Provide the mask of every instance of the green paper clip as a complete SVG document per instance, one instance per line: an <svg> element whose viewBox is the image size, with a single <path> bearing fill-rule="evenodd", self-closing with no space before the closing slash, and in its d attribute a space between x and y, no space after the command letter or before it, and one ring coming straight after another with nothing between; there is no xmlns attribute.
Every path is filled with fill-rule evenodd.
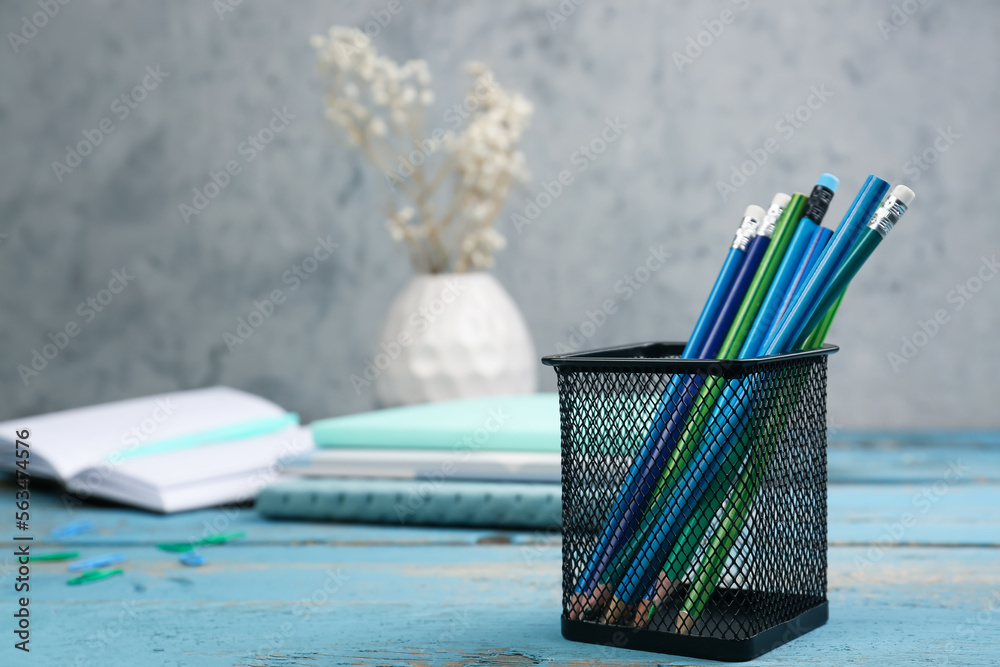
<svg viewBox="0 0 1000 667"><path fill-rule="evenodd" d="M221 544L245 537L244 531L236 531L238 532L224 533L208 537L192 542L186 542L164 543L157 544L157 547L162 550L174 553L182 553L191 551L199 546Z"/></svg>
<svg viewBox="0 0 1000 667"><path fill-rule="evenodd" d="M79 558L79 552L57 552L53 553L38 555L31 555L29 559L33 562L56 561L69 560Z"/></svg>
<svg viewBox="0 0 1000 667"><path fill-rule="evenodd" d="M83 573L77 577L68 580L67 585L78 585L97 581L124 573L124 570L117 568L110 570L90 570Z"/></svg>
<svg viewBox="0 0 1000 667"><path fill-rule="evenodd" d="M242 530L236 532L226 533L210 536L198 541L198 545L222 544L233 540L245 538L245 534Z"/></svg>

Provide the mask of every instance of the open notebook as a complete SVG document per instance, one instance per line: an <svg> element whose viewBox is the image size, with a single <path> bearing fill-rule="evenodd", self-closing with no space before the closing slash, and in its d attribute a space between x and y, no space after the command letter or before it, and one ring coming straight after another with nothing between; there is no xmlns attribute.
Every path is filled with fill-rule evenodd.
<svg viewBox="0 0 1000 667"><path fill-rule="evenodd" d="M0 469L15 471L15 432L28 428L30 449L29 475L59 480L79 498L99 497L158 512L170 513L250 499L278 476L276 464L290 459L314 447L309 429L297 426L299 417L260 397L226 387L216 387L141 398L0 422Z"/></svg>

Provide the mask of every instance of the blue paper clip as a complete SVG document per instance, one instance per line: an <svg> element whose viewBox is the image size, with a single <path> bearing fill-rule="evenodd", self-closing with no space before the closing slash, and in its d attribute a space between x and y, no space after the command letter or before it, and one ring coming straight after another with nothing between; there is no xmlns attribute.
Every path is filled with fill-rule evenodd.
<svg viewBox="0 0 1000 667"><path fill-rule="evenodd" d="M94 528L94 523L89 520L82 520L77 520L56 528L52 530L51 535L53 537L60 538L73 536L92 531Z"/></svg>
<svg viewBox="0 0 1000 667"><path fill-rule="evenodd" d="M126 560L126 555L119 553L110 553L86 559L78 560L71 563L68 565L70 571L92 570L120 563Z"/></svg>
<svg viewBox="0 0 1000 667"><path fill-rule="evenodd" d="M204 564L206 560L203 556L194 551L190 551L181 555L179 560L183 564L189 566L199 566Z"/></svg>

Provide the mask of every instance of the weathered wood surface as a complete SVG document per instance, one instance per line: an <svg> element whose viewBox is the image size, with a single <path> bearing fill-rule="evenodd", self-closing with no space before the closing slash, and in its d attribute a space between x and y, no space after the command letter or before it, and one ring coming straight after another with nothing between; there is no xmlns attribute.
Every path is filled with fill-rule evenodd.
<svg viewBox="0 0 1000 667"><path fill-rule="evenodd" d="M0 578L3 595L1 664L64 665L581 665L711 664L693 660L572 643L559 637L559 538L551 534L272 522L260 520L251 509L211 510L166 517L92 504L68 512L52 492L32 496L32 531L35 551L70 547L90 556L116 550L128 555L125 575L83 586L67 586L66 563L33 563L31 575L31 655L13 650L12 508L5 513ZM1000 653L1000 451L973 443L898 447L835 443L830 449L830 623L750 664L771 665L997 665ZM245 541L202 549L210 563L196 569L181 565L175 555L154 548L157 542L187 540L220 530L244 530ZM59 541L46 537L52 528L79 517L94 520L96 532ZM962 475L947 475L950 463L969 467ZM13 501L11 484L3 481L3 496Z"/></svg>

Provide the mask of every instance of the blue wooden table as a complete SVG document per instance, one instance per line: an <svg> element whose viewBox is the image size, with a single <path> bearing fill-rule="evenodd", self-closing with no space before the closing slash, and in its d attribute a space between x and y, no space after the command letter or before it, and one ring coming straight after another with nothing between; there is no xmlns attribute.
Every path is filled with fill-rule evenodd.
<svg viewBox="0 0 1000 667"><path fill-rule="evenodd" d="M2 598L0 665L394 665L639 665L718 664L567 642L560 637L560 542L558 534L265 522L250 508L202 511L167 517L96 505L66 508L56 492L32 495L32 529L35 551L71 548L89 556L117 550L127 555L124 575L86 585L69 587L66 563L33 563L30 576L31 654L13 650L13 507L5 513L0 578ZM951 445L833 442L830 451L830 622L749 665L998 665L1000 655L1000 448L970 440ZM177 556L155 548L158 542L193 540L211 532L245 530L246 540L202 549L209 563L193 568L180 564ZM76 519L92 519L97 531L57 541L48 536L52 528ZM13 503L12 483L3 480L3 496Z"/></svg>

